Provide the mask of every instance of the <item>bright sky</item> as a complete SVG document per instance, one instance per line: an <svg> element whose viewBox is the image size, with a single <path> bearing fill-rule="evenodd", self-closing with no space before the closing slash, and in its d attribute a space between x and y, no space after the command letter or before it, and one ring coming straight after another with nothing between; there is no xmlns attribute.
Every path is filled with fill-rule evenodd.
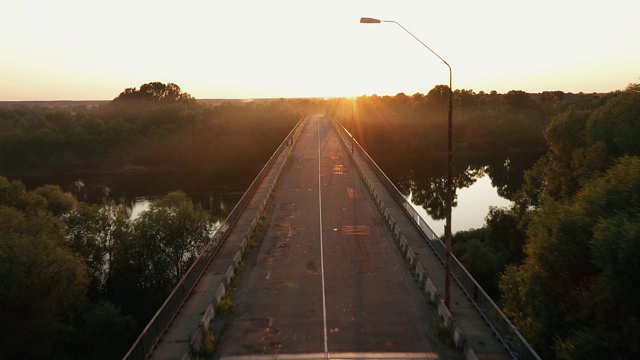
<svg viewBox="0 0 640 360"><path fill-rule="evenodd" d="M7 0L0 3L0 100L106 100L115 98L123 89L154 81L175 83L196 98L230 98L383 95L426 93L436 84L448 84L448 69L441 61L395 24L358 24L361 16L397 21L445 59L453 67L453 88L506 92L510 90L533 92L560 90L568 92L606 92L623 89L630 83L640 82L640 3L636 0L581 1L565 0L512 1L484 0L437 1L427 0L183 0Z"/></svg>

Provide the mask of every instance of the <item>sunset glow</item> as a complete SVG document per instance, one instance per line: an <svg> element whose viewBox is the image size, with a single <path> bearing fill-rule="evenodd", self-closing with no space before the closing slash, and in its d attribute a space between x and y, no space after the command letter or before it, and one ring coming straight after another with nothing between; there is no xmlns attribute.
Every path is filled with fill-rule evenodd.
<svg viewBox="0 0 640 360"><path fill-rule="evenodd" d="M614 0L605 4L574 1L542 1L524 4L499 0L450 2L432 1L269 1L245 0L231 2L186 0L182 2L106 0L26 0L1 4L0 39L3 55L0 59L0 100L68 100L112 99L124 89L152 81L173 82L197 98L315 97L428 92L435 84L448 84L448 71L441 62L394 24L358 24L360 17L365 16L398 21L452 64L454 88L504 92L515 89L531 92L558 90L569 92L607 92L621 89L640 78L640 38L637 31L637 5L632 1Z"/></svg>

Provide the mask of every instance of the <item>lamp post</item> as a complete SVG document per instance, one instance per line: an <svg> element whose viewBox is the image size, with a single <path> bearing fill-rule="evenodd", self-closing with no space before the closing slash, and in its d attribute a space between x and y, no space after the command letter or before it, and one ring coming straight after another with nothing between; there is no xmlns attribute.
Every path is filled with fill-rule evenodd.
<svg viewBox="0 0 640 360"><path fill-rule="evenodd" d="M451 243L452 231L451 227L452 201L452 134L452 96L453 92L452 87L452 68L444 59L428 46L400 24L398 22L390 20L382 20L365 17L361 17L360 23L376 24L383 22L393 23L397 25L410 35L437 57L449 68L449 94L448 117L448 153L447 176L447 182L446 197L445 201L446 209L445 240L445 305L450 309L450 294L451 272Z"/></svg>

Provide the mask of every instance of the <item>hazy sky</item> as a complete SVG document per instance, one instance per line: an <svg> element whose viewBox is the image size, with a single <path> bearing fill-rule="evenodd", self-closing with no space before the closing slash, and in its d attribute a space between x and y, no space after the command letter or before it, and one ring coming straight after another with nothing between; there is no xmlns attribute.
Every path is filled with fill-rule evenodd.
<svg viewBox="0 0 640 360"><path fill-rule="evenodd" d="M362 16L398 21L446 60L453 67L453 87L487 91L523 90L529 92L560 90L568 92L606 92L623 89L630 83L640 82L640 4L637 0L579 1L568 0L502 1L303 0L203 0L6 0L0 6L0 100L99 100L115 98L123 89L154 81L175 83L196 98L230 98L383 95L426 93L436 84L448 84L448 70L442 62L395 24L358 24Z"/></svg>

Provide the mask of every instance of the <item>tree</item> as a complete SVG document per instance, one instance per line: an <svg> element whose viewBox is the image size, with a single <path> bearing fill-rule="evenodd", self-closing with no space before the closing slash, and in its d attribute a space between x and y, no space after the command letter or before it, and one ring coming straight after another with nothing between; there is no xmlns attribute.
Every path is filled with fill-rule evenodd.
<svg viewBox="0 0 640 360"><path fill-rule="evenodd" d="M457 232L454 236L453 252L465 267L488 294L494 299L499 299L498 285L500 276L509 265L518 264L523 260L523 245L526 237L520 227L518 213L512 209L506 208L491 207L485 219L486 225L479 229Z"/></svg>
<svg viewBox="0 0 640 360"><path fill-rule="evenodd" d="M640 267L636 259L640 256L640 217L637 212L640 207L640 157L626 157L621 159L605 174L592 179L569 201L547 201L541 210L534 214L528 229L529 241L525 248L528 256L522 266L509 268L501 282L505 311L530 341L543 351L554 349L555 353L549 351L546 355L562 358L576 358L582 353L574 350L586 345L591 354L607 354L612 358L637 358L640 354L637 337L640 326L640 310L637 306L640 301ZM593 341L599 334L607 334L601 340Z"/></svg>
<svg viewBox="0 0 640 360"><path fill-rule="evenodd" d="M74 211L63 217L66 226L67 236L71 249L83 259L87 268L91 283L89 295L95 298L103 297L111 280L111 274L123 246L131 237L130 223L118 206L112 202L104 202L100 205L93 205L82 202Z"/></svg>
<svg viewBox="0 0 640 360"><path fill-rule="evenodd" d="M617 157L625 155L640 155L640 121L640 92L636 91L631 91L622 93L608 101L605 105L597 109L590 117L586 126L586 136L589 143L594 144L602 141L606 146L607 150L612 156Z"/></svg>
<svg viewBox="0 0 640 360"><path fill-rule="evenodd" d="M532 111L536 112L540 110L539 105L533 100L529 94L523 91L519 90L512 90L505 94L502 100L502 106L505 111L519 113L525 111Z"/></svg>
<svg viewBox="0 0 640 360"><path fill-rule="evenodd" d="M134 221L131 240L122 245L111 276L112 280L108 290L111 298L123 305L125 313L135 314L138 321L143 322L148 320L188 269L210 237L212 229L207 212L197 209L182 191L169 193L156 201Z"/></svg>
<svg viewBox="0 0 640 360"><path fill-rule="evenodd" d="M637 120L640 116L640 93L631 91L616 94L603 105L594 110L590 109L580 109L575 106L555 117L545 130L545 137L549 145L549 151L527 175L527 183L524 190L529 196L542 197L549 197L556 200L570 198L587 182L594 176L602 174L614 163L616 158L627 155L640 155L640 147L637 140L640 136L640 126ZM531 203L538 204L542 199L530 199Z"/></svg>
<svg viewBox="0 0 640 360"><path fill-rule="evenodd" d="M63 225L60 220L46 210L46 201L39 195L25 191L24 185L18 182L9 183L5 178L0 177L0 317L4 325L0 330L0 358L48 358L55 346L65 340L73 331L71 314L74 308L84 297L88 282L85 268L81 262L64 243Z"/></svg>
<svg viewBox="0 0 640 360"><path fill-rule="evenodd" d="M131 346L139 332L135 320L132 316L123 316L118 306L103 300L96 302L85 301L77 307L74 320L75 331L72 336L57 349L57 358L108 360L121 358Z"/></svg>
<svg viewBox="0 0 640 360"><path fill-rule="evenodd" d="M190 94L182 92L179 86L173 83L164 84L160 82L152 82L141 85L139 91L135 88L126 88L119 96L114 99L114 102L131 101L143 103L163 103L186 102L190 102L195 100Z"/></svg>
<svg viewBox="0 0 640 360"><path fill-rule="evenodd" d="M445 110L448 109L448 106L450 94L449 85L437 85L427 93L427 98L437 109L441 109Z"/></svg>
<svg viewBox="0 0 640 360"><path fill-rule="evenodd" d="M156 257L149 258L151 268L163 269L162 274L155 274L166 278L173 284L177 283L195 258L204 244L208 241L211 229L207 213L202 210L196 210L188 197L181 191L169 193L157 201L134 222L134 230L136 238L146 249L155 248Z"/></svg>
<svg viewBox="0 0 640 360"><path fill-rule="evenodd" d="M47 208L54 216L61 216L70 212L77 206L77 202L71 193L65 192L57 185L45 185L35 189L34 193L43 196L47 201Z"/></svg>

